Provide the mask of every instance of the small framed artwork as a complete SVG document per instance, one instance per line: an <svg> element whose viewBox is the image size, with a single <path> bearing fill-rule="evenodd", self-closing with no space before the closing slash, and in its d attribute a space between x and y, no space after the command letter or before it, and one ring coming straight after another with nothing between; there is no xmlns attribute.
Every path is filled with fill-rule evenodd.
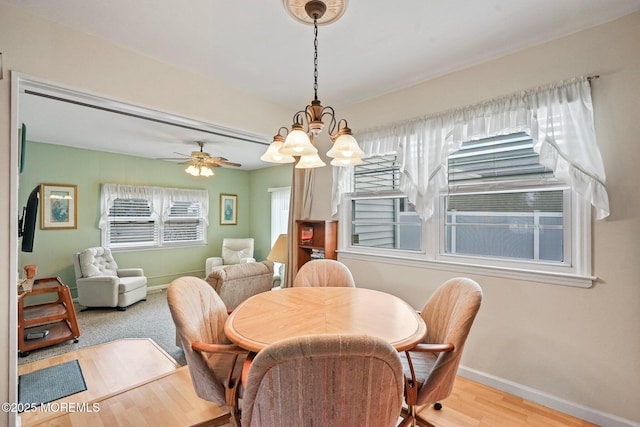
<svg viewBox="0 0 640 427"><path fill-rule="evenodd" d="M77 229L77 185L51 184L42 184L41 186L40 198L41 208L41 229L45 230L50 229Z"/></svg>
<svg viewBox="0 0 640 427"><path fill-rule="evenodd" d="M237 225L237 195L227 194L220 194L220 225Z"/></svg>

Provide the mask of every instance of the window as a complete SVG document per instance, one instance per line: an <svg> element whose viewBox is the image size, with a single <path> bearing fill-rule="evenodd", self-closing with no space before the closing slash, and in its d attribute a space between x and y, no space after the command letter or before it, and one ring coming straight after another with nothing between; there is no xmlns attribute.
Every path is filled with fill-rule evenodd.
<svg viewBox="0 0 640 427"><path fill-rule="evenodd" d="M102 208L103 215L100 221L102 232L102 245L114 249L126 249L193 245L206 244L206 230L208 223L208 192L204 190L174 189L154 187L131 186L108 184L103 184L102 189Z"/></svg>
<svg viewBox="0 0 640 427"><path fill-rule="evenodd" d="M421 242L422 224L412 205L408 202L406 197L398 191L399 171L395 163L396 157L393 155L368 158L363 160L363 164L355 168L354 175L354 186L356 193L362 195L351 200L351 245L356 246L370 248L421 250Z"/></svg>
<svg viewBox="0 0 640 427"><path fill-rule="evenodd" d="M571 213L569 188L565 187L558 188L553 172L540 164L538 155L533 149L533 141L525 132L510 135L465 142L458 151L451 154L448 159L448 173L449 195L443 197L446 214L444 221L444 247L440 249L441 254L563 263L568 257L565 252L564 225Z"/></svg>
<svg viewBox="0 0 640 427"><path fill-rule="evenodd" d="M288 230L289 206L290 202L291 187L280 187L278 188L269 188L268 190L270 194L271 202L271 227L270 231L271 243L270 247L272 248L280 234L286 234Z"/></svg>
<svg viewBox="0 0 640 427"><path fill-rule="evenodd" d="M587 252L580 249L589 246L590 222L590 208L588 203L573 193L569 186L555 178L553 172L540 164L530 136L526 132L464 142L458 150L448 156L448 193L440 195L433 217L423 222L405 195L399 189L399 168L394 155L380 156L364 159L364 164L355 167L353 173L353 192L348 194L342 212L343 236L350 236L343 240L343 252L379 255L402 262L424 262L438 264L443 268L493 269L492 274L513 276L514 271L530 274L566 276L590 275L590 261Z"/></svg>
<svg viewBox="0 0 640 427"><path fill-rule="evenodd" d="M152 215L149 201L145 199L125 198L116 198L109 210L109 219L106 234L107 240L102 242L103 246L113 248L122 247L145 246L154 246L158 245L159 239L159 230L158 221L154 220Z"/></svg>

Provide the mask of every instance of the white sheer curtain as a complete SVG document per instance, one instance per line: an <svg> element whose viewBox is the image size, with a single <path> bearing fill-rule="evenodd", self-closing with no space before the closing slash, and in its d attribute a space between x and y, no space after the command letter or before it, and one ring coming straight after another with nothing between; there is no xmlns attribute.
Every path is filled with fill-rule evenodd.
<svg viewBox="0 0 640 427"><path fill-rule="evenodd" d="M575 191L587 199L595 207L598 220L609 215L608 197L604 186L605 178L604 168L599 149L596 143L590 85L588 78L583 77L530 90L467 107L360 132L356 136L367 157L395 148L401 171L400 188L416 206L416 210L423 219L427 219L432 215L436 196L447 191L447 156L458 149L463 141L523 131L529 133L534 141L534 148L540 155L540 162L553 170L556 177L570 184ZM346 181L349 177L349 172L337 171L334 167L333 206L335 214L342 195L351 189Z"/></svg>

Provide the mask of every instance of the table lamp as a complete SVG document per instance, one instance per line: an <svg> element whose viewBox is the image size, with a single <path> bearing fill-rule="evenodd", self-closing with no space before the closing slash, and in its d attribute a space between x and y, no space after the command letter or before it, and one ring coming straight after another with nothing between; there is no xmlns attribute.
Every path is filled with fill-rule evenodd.
<svg viewBox="0 0 640 427"><path fill-rule="evenodd" d="M267 257L268 260L286 265L287 261L287 234L280 234L277 239ZM281 283L281 287L284 287L284 283L285 279L284 275L284 271L280 272Z"/></svg>

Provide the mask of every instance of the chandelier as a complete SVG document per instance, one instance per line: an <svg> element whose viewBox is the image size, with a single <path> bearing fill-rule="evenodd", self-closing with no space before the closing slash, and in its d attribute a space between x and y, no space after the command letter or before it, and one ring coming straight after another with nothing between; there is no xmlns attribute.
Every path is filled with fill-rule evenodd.
<svg viewBox="0 0 640 427"><path fill-rule="evenodd" d="M327 165L319 158L318 151L313 142L324 128L324 119L328 120L328 135L333 145L326 155L332 159L331 166L351 166L361 164L363 153L344 119L336 120L334 109L330 106L323 107L318 97L318 21L325 16L321 23L333 22L341 16L344 11L346 0L326 0L330 4L329 13L325 14L327 10L327 4L320 0L310 0L305 2L300 0L284 0L285 7L298 20L305 23L313 23L314 31L314 99L304 109L297 112L293 117L293 123L290 130L285 127L280 128L265 153L261 156L261 160L273 163L291 163L295 161L294 156L300 157L295 167L301 169L321 167ZM300 3L304 3L304 13L299 9L303 9Z"/></svg>

